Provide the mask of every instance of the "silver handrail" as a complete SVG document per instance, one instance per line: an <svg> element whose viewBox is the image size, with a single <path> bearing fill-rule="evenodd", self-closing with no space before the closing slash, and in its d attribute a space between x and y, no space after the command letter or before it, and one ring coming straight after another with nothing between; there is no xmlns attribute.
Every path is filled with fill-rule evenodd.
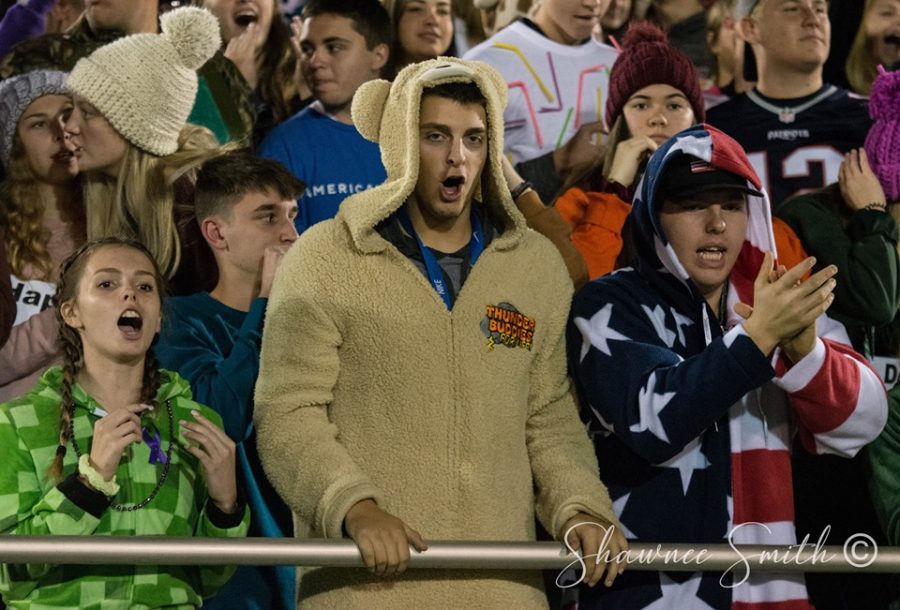
<svg viewBox="0 0 900 610"><path fill-rule="evenodd" d="M361 567L362 561L356 545L350 540L310 540L251 538L184 538L85 536L34 536L0 535L0 563L183 565L288 565L342 567ZM854 543L854 545L817 547L813 544L786 546L760 545L707 545L631 543L627 558L628 570L702 571L743 571L812 572L867 572L900 573L900 547L877 547ZM435 541L422 553L412 553L410 568L493 569L580 569L579 560L556 542L445 542Z"/></svg>

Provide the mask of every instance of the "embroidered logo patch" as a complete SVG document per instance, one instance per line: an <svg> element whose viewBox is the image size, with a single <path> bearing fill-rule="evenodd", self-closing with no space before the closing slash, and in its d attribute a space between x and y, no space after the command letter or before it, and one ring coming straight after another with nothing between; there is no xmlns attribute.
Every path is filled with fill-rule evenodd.
<svg viewBox="0 0 900 610"><path fill-rule="evenodd" d="M519 347L532 350L533 337L537 321L521 313L511 304L504 302L497 305L487 305L486 310L486 317L481 323L481 330L488 340L487 346L490 351L496 345L503 345L509 348L515 348Z"/></svg>

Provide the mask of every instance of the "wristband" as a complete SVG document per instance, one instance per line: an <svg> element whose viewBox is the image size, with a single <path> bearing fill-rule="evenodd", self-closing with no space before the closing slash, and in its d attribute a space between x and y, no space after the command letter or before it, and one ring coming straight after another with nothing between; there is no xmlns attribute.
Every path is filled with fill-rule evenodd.
<svg viewBox="0 0 900 610"><path fill-rule="evenodd" d="M533 188L532 183L524 179L523 181L509 192L514 203L525 191Z"/></svg>
<svg viewBox="0 0 900 610"><path fill-rule="evenodd" d="M78 466L79 474L85 478L90 486L108 497L114 497L119 491L120 487L116 482L116 478L114 474L111 480L105 480L101 474L95 468L90 465L90 459L88 454L82 454L79 459Z"/></svg>

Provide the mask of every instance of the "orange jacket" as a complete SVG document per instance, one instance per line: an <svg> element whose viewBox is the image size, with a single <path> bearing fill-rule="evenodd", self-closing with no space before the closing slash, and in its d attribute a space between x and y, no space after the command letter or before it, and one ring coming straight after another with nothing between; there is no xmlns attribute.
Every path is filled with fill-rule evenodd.
<svg viewBox="0 0 900 610"><path fill-rule="evenodd" d="M571 241L584 258L591 281L613 271L623 245L622 231L625 221L631 210L631 204L625 202L615 195L601 192L586 192L578 188L570 188L555 201L555 206L562 218L572 226ZM773 230L780 263L789 269L805 259L807 255L794 231L780 219L773 217Z"/></svg>

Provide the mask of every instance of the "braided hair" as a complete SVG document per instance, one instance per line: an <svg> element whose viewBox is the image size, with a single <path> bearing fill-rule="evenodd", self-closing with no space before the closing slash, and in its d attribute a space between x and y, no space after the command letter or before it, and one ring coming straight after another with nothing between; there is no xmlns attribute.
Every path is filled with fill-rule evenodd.
<svg viewBox="0 0 900 610"><path fill-rule="evenodd" d="M77 374L84 365L82 340L78 332L63 320L61 309L62 304L74 300L86 266L92 254L106 247L130 247L143 253L152 263L160 301L165 299L165 287L164 278L157 262L144 245L136 241L114 237L107 237L87 242L66 259L62 265L54 299L60 340L63 352L63 381L60 389L59 422L59 443L55 458L48 471L48 476L55 481L61 479L66 449L72 433L73 391ZM142 403L156 405L156 397L161 381L158 362L151 347L145 355L143 376L140 398ZM155 408L154 413L160 412Z"/></svg>

